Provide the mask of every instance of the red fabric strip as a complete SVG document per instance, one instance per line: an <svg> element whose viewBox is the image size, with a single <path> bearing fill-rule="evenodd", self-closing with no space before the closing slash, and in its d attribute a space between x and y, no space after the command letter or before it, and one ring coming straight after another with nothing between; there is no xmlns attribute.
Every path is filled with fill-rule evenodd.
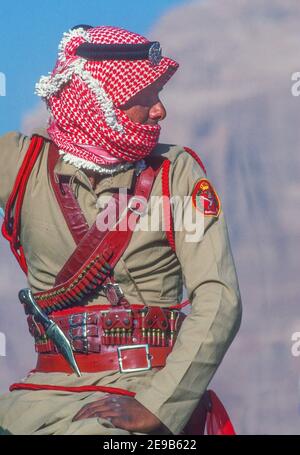
<svg viewBox="0 0 300 455"><path fill-rule="evenodd" d="M96 392L104 392L108 393L134 397L136 392L127 391L129 390L119 388L104 386L80 386L68 387L52 385L45 385L30 383L14 383L9 388L10 392L17 390L29 390L33 391L46 390L59 391L75 393Z"/></svg>

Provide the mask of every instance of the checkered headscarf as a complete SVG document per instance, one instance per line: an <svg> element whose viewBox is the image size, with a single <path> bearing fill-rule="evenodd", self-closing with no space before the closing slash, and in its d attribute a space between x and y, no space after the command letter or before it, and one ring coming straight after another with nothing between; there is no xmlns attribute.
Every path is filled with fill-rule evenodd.
<svg viewBox="0 0 300 455"><path fill-rule="evenodd" d="M42 76L36 87L36 93L45 99L51 114L50 126L48 130L50 136L64 154L68 156L70 162L92 169L102 165L106 166L120 163L137 161L150 154L159 140L160 126L133 123L120 108L133 96L161 77L164 83L172 76L178 67L178 63L164 56L155 65L150 59L128 60L111 60L93 61L75 55L76 50L82 43L105 44L144 44L149 42L145 37L120 28L108 26L86 28L80 27L65 33L60 45L57 63L52 73L48 76Z"/></svg>

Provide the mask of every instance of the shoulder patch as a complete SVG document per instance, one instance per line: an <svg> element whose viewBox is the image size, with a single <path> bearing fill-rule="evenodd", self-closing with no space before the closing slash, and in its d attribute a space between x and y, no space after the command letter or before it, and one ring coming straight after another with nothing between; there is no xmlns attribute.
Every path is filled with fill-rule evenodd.
<svg viewBox="0 0 300 455"><path fill-rule="evenodd" d="M196 182L192 194L192 202L194 207L202 212L206 216L213 216L217 217L219 215L221 208L220 200L212 184L206 178L202 178Z"/></svg>

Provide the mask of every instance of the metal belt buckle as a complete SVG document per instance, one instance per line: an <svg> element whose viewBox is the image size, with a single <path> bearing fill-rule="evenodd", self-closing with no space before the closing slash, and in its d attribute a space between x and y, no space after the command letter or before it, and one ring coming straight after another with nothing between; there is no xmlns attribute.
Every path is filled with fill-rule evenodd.
<svg viewBox="0 0 300 455"><path fill-rule="evenodd" d="M119 368L121 373L126 372L133 372L150 370L152 366L151 363L151 357L149 351L149 345L147 344L142 344L138 345L133 345L121 346L117 347L118 356ZM136 368L123 368L123 362L126 358L127 357L122 358L122 351L132 349L136 349L139 348L145 348L145 357L147 362L147 366L146 367Z"/></svg>

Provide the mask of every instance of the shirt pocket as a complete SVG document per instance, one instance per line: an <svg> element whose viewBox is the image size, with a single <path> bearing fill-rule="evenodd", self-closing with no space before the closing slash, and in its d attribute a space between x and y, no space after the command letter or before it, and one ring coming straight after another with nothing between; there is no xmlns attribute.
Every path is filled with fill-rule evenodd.
<svg viewBox="0 0 300 455"><path fill-rule="evenodd" d="M183 284L181 275L177 273L170 273L161 276L161 283L160 300L174 303L174 304L178 303L182 300Z"/></svg>

